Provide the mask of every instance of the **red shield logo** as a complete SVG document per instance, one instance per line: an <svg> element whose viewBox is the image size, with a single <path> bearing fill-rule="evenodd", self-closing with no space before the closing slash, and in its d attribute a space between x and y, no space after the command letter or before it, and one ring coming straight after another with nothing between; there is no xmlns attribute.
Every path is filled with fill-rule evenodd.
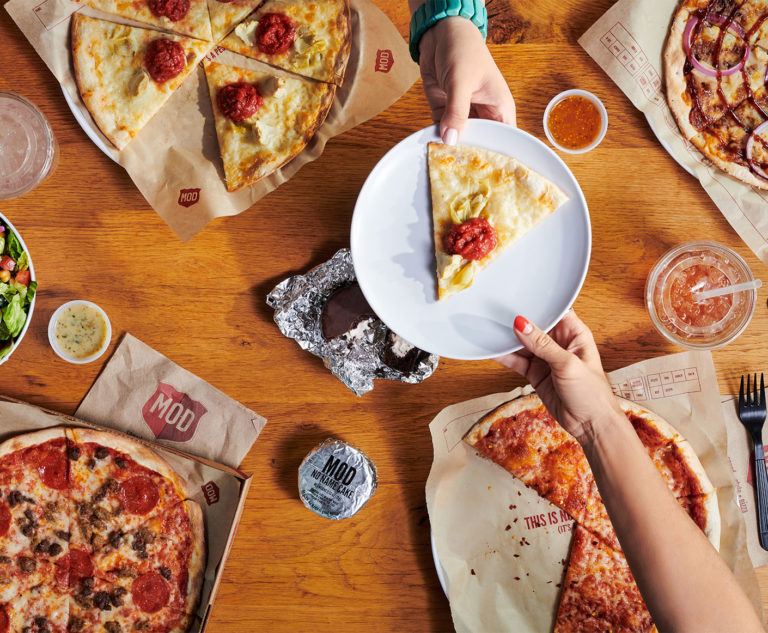
<svg viewBox="0 0 768 633"><path fill-rule="evenodd" d="M180 392L170 385L163 383L159 383L155 392L147 401L142 408L143 418L157 439L164 439L176 442L187 442L193 437L199 422L207 411L206 407L191 398L186 394Z"/></svg>
<svg viewBox="0 0 768 633"><path fill-rule="evenodd" d="M394 58L391 49L379 49L377 52L375 67L375 72L389 73L394 64Z"/></svg>
<svg viewBox="0 0 768 633"><path fill-rule="evenodd" d="M188 189L181 189L179 194L178 203L181 206L185 207L189 207L195 204L199 201L200 197L200 188L190 188Z"/></svg>
<svg viewBox="0 0 768 633"><path fill-rule="evenodd" d="M205 483L201 488L204 494L206 501L209 506L214 504L218 502L220 497L220 493L219 488L215 482L211 481Z"/></svg>

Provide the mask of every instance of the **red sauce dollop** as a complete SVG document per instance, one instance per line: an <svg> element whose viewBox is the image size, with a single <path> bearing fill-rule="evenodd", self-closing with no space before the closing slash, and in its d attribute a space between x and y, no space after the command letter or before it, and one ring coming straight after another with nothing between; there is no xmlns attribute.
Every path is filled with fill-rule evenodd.
<svg viewBox="0 0 768 633"><path fill-rule="evenodd" d="M190 8L190 0L147 0L148 5L152 13L158 17L165 17L174 22L183 19L187 14Z"/></svg>
<svg viewBox="0 0 768 633"><path fill-rule="evenodd" d="M453 226L443 238L443 246L450 255L459 255L468 260L479 260L486 256L496 247L497 241L494 229L486 219L478 217Z"/></svg>
<svg viewBox="0 0 768 633"><path fill-rule="evenodd" d="M155 82L159 83L163 83L177 76L184 70L186 63L186 57L183 47L178 42L163 38L159 38L150 42L145 53L144 62L146 70Z"/></svg>
<svg viewBox="0 0 768 633"><path fill-rule="evenodd" d="M224 115L234 122L242 122L254 115L263 102L263 99L254 85L242 82L229 84L220 89L217 95L217 102L220 109Z"/></svg>
<svg viewBox="0 0 768 633"><path fill-rule="evenodd" d="M294 23L287 15L280 13L268 13L259 18L255 39L258 48L261 52L272 55L286 52L294 42L296 33L296 29Z"/></svg>

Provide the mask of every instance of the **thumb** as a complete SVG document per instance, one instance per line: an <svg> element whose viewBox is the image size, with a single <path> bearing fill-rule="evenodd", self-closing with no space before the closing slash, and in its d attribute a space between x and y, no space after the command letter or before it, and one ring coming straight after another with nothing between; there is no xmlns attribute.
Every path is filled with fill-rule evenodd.
<svg viewBox="0 0 768 633"><path fill-rule="evenodd" d="M515 318L514 325L515 333L520 341L527 350L551 366L556 366L561 365L570 359L571 354L559 345L546 333L535 326L523 316L519 315Z"/></svg>
<svg viewBox="0 0 768 633"><path fill-rule="evenodd" d="M440 124L440 135L444 143L451 145L455 145L458 140L458 136L463 129L468 118L470 110L472 93L467 87L454 83L453 85L449 85L446 91L446 106Z"/></svg>

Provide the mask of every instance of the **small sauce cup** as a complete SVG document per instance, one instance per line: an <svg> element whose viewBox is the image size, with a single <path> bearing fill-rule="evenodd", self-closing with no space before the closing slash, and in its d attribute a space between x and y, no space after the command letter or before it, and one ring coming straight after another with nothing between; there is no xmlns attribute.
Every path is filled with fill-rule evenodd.
<svg viewBox="0 0 768 633"><path fill-rule="evenodd" d="M546 137L555 148L562 152L570 154L582 154L590 151L598 146L602 141L607 133L608 125L608 116L606 108L600 99L596 96L588 91L577 89L571 89L560 93L553 98L546 107L543 118L543 125ZM593 140L585 145L578 147L565 147L556 140L556 133L553 133L550 121L553 108L569 97L580 97L589 101L596 107L600 118L599 127Z"/></svg>
<svg viewBox="0 0 768 633"><path fill-rule="evenodd" d="M746 262L734 251L722 245L707 241L697 241L684 244L667 252L651 270L646 283L645 294L647 308L652 321L660 333L671 342L689 349L710 350L722 347L734 340L746 329L755 311L757 300L757 290L753 289L703 300L696 298L695 293L752 281L754 277Z"/></svg>
<svg viewBox="0 0 768 633"><path fill-rule="evenodd" d="M101 307L94 303L86 300L75 300L62 304L53 314L49 322L48 329L48 334L49 342L54 351L59 357L68 362L74 364L84 364L92 362L96 360L102 356L108 347L111 341L112 335L111 323L106 313ZM97 349L85 356L76 356L66 350L60 343L57 336L57 325L60 319L68 308L84 307L83 306L91 309L99 318L103 320L104 332L103 339Z"/></svg>

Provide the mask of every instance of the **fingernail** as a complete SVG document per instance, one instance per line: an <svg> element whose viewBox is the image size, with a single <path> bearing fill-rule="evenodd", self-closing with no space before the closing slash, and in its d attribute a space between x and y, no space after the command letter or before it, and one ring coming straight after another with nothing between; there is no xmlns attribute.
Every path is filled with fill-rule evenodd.
<svg viewBox="0 0 768 633"><path fill-rule="evenodd" d="M530 334L533 330L533 325L524 317L518 314L514 321L514 329L524 334Z"/></svg>
<svg viewBox="0 0 768 633"><path fill-rule="evenodd" d="M453 146L457 144L458 138L458 131L453 128L447 128L443 134L443 141L445 145Z"/></svg>

